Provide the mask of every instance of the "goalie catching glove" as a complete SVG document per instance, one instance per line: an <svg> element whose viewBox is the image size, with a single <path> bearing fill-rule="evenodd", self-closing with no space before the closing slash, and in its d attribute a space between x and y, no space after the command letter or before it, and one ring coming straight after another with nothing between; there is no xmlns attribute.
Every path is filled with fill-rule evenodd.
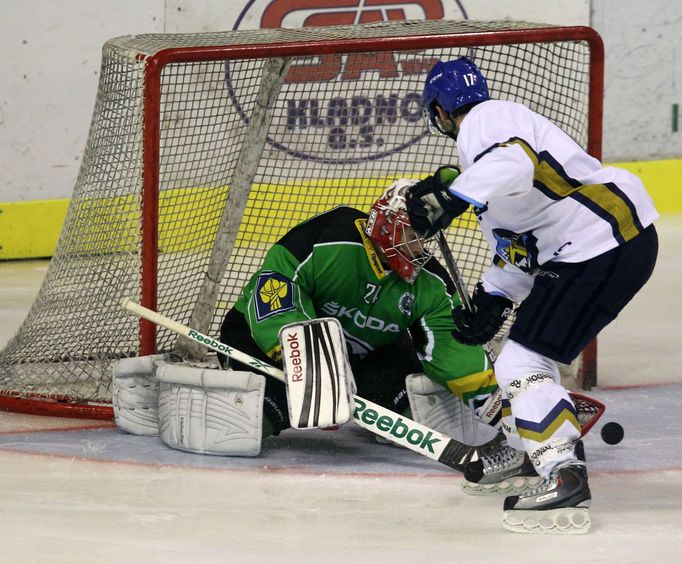
<svg viewBox="0 0 682 564"><path fill-rule="evenodd" d="M466 345L483 345L493 339L513 310L513 302L507 298L485 292L480 281L476 286L471 300L473 311L469 312L462 306L456 307L453 311L453 319L457 328L452 332L454 338L459 342Z"/></svg>
<svg viewBox="0 0 682 564"><path fill-rule="evenodd" d="M448 189L460 173L459 168L454 166L442 166L434 174L416 183L406 193L406 206L412 227L419 233L427 237L433 236L440 230L447 228L454 219L464 213L469 208L469 203L454 195Z"/></svg>
<svg viewBox="0 0 682 564"><path fill-rule="evenodd" d="M347 358L345 339L339 321L333 318L322 318L283 326L279 333L286 384L289 414L292 427L298 429L336 426L348 422L352 416L352 395L356 389L352 373Z"/></svg>

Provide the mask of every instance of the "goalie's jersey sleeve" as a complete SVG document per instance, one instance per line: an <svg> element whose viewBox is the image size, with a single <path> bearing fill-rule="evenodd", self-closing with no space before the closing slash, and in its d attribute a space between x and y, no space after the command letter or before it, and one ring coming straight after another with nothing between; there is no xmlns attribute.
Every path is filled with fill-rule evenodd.
<svg viewBox="0 0 682 564"><path fill-rule="evenodd" d="M275 360L281 359L278 338L280 328L289 323L321 317L335 317L341 323L351 354L362 355L394 342L409 329L426 374L468 401L475 395L490 393L496 384L482 349L459 344L450 336L454 326L451 314L454 288L442 266L434 259L430 260L411 285L393 272L384 268L371 242L363 230L368 215L352 208L343 206L316 216L292 229L269 250L261 267L248 282L234 307L246 316L253 338L262 351Z"/></svg>
<svg viewBox="0 0 682 564"><path fill-rule="evenodd" d="M658 217L652 201L638 177L623 169L605 166L587 153L567 134L548 120L523 105L507 101L491 100L475 106L463 120L457 141L459 156L463 171L452 187L453 193L475 205L483 233L496 255L497 265L511 264L528 273L550 261L575 263L590 259L636 237Z"/></svg>

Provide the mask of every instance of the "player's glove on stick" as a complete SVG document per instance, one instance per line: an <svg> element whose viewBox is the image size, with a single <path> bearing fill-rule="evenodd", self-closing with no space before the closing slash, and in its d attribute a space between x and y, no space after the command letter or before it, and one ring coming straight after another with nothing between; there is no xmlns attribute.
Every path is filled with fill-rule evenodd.
<svg viewBox="0 0 682 564"><path fill-rule="evenodd" d="M456 327L452 334L456 340L463 344L470 345L482 345L490 341L497 333L513 310L513 302L505 297L486 293L480 281L476 286L471 300L473 312L468 312L463 306L459 306L454 309L452 314Z"/></svg>
<svg viewBox="0 0 682 564"><path fill-rule="evenodd" d="M460 173L459 167L443 166L436 170L434 174L418 182L408 189L406 196L406 206L412 227L419 233L427 237L434 236L439 230L447 228L453 220L467 210L469 203L450 193L448 189Z"/></svg>

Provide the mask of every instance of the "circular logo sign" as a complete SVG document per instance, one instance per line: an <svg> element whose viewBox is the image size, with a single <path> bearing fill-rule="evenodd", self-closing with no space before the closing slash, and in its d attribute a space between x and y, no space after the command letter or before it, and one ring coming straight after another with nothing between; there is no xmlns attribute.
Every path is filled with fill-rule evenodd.
<svg viewBox="0 0 682 564"><path fill-rule="evenodd" d="M388 51L377 53L334 53L308 57L297 57L290 66L280 92L276 112L267 141L272 146L296 158L335 164L342 164L379 159L404 150L428 134L423 122L421 106L421 91L425 75L438 59L421 53ZM446 9L443 0L417 0L413 1L365 0L252 0L244 8L235 22L234 29L261 28L291 28L359 24L385 21L453 18L466 19L466 14L459 1L450 0ZM243 107L252 102L260 76L260 71L254 75L250 61L233 61L226 64L226 83L231 100L243 120L248 123L250 119Z"/></svg>

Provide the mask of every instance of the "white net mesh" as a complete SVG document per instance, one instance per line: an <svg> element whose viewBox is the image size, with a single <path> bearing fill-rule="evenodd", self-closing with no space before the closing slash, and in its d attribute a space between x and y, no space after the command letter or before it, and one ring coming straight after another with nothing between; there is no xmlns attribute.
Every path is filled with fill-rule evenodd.
<svg viewBox="0 0 682 564"><path fill-rule="evenodd" d="M493 98L521 101L558 124L583 146L587 144L590 45L567 35L563 40L543 41L538 33L547 26L513 23L421 21L364 26L245 31L214 34L128 36L112 40L104 47L99 89L84 157L60 240L41 291L20 330L0 354L0 394L59 398L76 402L110 402L111 364L118 358L139 354L139 321L119 310L118 303L126 295L139 302L141 282L142 211L145 159L151 159L151 131L145 129L145 68L165 49L174 48L174 61L162 67L159 117L158 256L143 259L159 261L156 294L158 311L180 322L189 323L203 279L254 108L269 47L288 45L292 64L271 111L272 119L226 271L219 281L218 301L206 332L217 336L220 321L271 245L297 222L342 203L366 210L394 178L424 176L441 165L458 161L453 142L427 135L418 102L426 72L435 61L470 55L486 74ZM464 278L473 286L491 258L469 214L449 229L448 238ZM530 28L537 33L533 41L502 44L508 31ZM401 49L400 38L432 36L427 47ZM161 351L173 348L175 336L160 328L156 347ZM372 52L356 52L363 41L376 37ZM443 47L446 35L467 45Z"/></svg>

